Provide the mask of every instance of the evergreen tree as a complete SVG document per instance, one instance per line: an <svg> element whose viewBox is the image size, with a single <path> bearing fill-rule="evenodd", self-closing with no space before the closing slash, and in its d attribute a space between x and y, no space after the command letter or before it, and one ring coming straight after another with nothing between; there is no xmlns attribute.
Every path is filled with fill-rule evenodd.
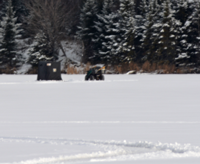
<svg viewBox="0 0 200 164"><path fill-rule="evenodd" d="M24 3L24 0L12 0L13 8L14 11L16 11L16 15L18 19L17 20L18 23L24 23L24 19L27 15L28 17L29 12Z"/></svg>
<svg viewBox="0 0 200 164"><path fill-rule="evenodd" d="M120 0L120 4L119 13L120 17L119 21L120 25L120 34L119 36L121 40L121 51L119 51L120 57L120 62L124 62L126 61L130 62L137 59L137 57L135 51L135 23L134 14L135 16L134 9L134 4L132 0Z"/></svg>
<svg viewBox="0 0 200 164"><path fill-rule="evenodd" d="M95 22L95 27L97 31L97 33L93 39L93 42L97 44L97 50L93 57L92 58L93 61L96 62L100 61L106 63L114 63L118 61L117 56L114 61L114 56L117 55L118 49L122 48L116 43L116 41L120 31L120 25L118 21L119 19L119 14L116 12L112 11L113 1L114 0L105 0L103 6L101 13L97 15L98 19L99 20ZM121 42L120 38L119 37L118 42Z"/></svg>
<svg viewBox="0 0 200 164"><path fill-rule="evenodd" d="M24 38L28 38L30 37L30 33L27 31L27 27L29 22L27 21L28 19L29 14L29 10L27 9L25 4L25 0L12 0L13 8L15 12L16 10L16 16L18 19L17 18L17 23L21 23L22 25L23 30L21 32L22 37Z"/></svg>
<svg viewBox="0 0 200 164"><path fill-rule="evenodd" d="M6 11L6 2L7 1L3 0L2 1L0 4L0 19L2 20L3 15L5 15Z"/></svg>
<svg viewBox="0 0 200 164"><path fill-rule="evenodd" d="M52 47L50 40L49 42L49 40L48 36L44 33L38 33L35 38L34 40L36 41L35 45L30 49L29 54L30 56L28 60L28 63L34 66L34 67L38 66L39 61L54 61L58 59L59 58L55 55L54 50L52 50L53 45Z"/></svg>
<svg viewBox="0 0 200 164"><path fill-rule="evenodd" d="M128 61L130 61L135 57L134 48L134 17L133 19L134 14L133 12L134 6L133 2L129 0L120 0L119 10L117 10L117 11L112 8L113 4L113 0L105 0L101 14L98 15L98 20L95 24L95 28L96 28L98 32L94 39L93 40L97 46L97 51L94 56L92 60L101 61L105 63L116 64L117 64Z"/></svg>
<svg viewBox="0 0 200 164"><path fill-rule="evenodd" d="M24 21L24 17L28 16L29 12L24 3L24 0L12 0L12 2L13 10L15 11L15 15L17 18L17 23L23 23ZM0 16L1 18L4 14L6 10L6 5L7 7L8 0L2 0L2 4L0 4Z"/></svg>
<svg viewBox="0 0 200 164"><path fill-rule="evenodd" d="M97 31L95 27L94 28L95 23L94 23L97 19L98 10L97 1L95 0L86 0L81 11L80 18L80 25L78 26L78 30L77 34L79 38L83 41L85 50L84 55L86 59L84 60L88 60L89 57L93 54L93 50L95 46L92 41L92 37L93 39L95 34L96 36Z"/></svg>
<svg viewBox="0 0 200 164"><path fill-rule="evenodd" d="M177 66L179 66L184 63L181 62L186 59L187 60L189 56L186 55L188 54L187 51L188 44L187 41L187 35L185 33L186 31L185 24L189 16L188 4L187 0L178 0L176 1L172 1L173 6L175 13L174 15L176 20L177 19L180 23L180 26L178 26L179 30L178 28L179 33L177 37L177 57L175 58Z"/></svg>
<svg viewBox="0 0 200 164"><path fill-rule="evenodd" d="M43 33L40 33L36 35L35 39L36 43L33 47L33 48L30 49L29 54L30 56L28 60L28 63L35 67L37 67L40 60L41 61L53 61L57 59L52 53L51 55L51 48L52 46L48 43L50 43L47 36Z"/></svg>
<svg viewBox="0 0 200 164"><path fill-rule="evenodd" d="M103 3L103 7L101 13L102 11L102 15L107 15L115 11L114 10L113 8L114 6L114 1L112 0L104 0Z"/></svg>
<svg viewBox="0 0 200 164"><path fill-rule="evenodd" d="M199 28L200 30L200 17L199 19L200 11L200 6L199 2L195 2L197 3L191 3L187 5L188 9L188 10L193 9L193 10L192 14L188 17L182 28L183 32L183 34L180 38L180 43L182 50L178 57L176 59L179 66L195 67L196 66L199 64L199 50L200 33Z"/></svg>
<svg viewBox="0 0 200 164"><path fill-rule="evenodd" d="M119 54L122 48L121 45L122 41L120 37L119 36L120 32L120 28L118 20L119 20L119 16L118 14L113 12L100 18L101 22L102 20L103 28L103 32L100 36L100 44L101 44L98 50L98 54L101 60L106 63L110 63L115 64L120 62L120 58Z"/></svg>
<svg viewBox="0 0 200 164"><path fill-rule="evenodd" d="M141 0L138 6L137 13L135 16L135 41L134 43L135 47L135 51L137 55L137 60L135 61L140 62L141 62L141 58L142 58L141 54L145 53L144 52L143 46L145 37L145 31L147 31L147 27L148 25L147 20L148 22L147 18L148 19L147 15L149 11L148 4L146 0ZM146 24L147 26L144 25Z"/></svg>
<svg viewBox="0 0 200 164"><path fill-rule="evenodd" d="M150 28L151 33L150 36L150 42L149 48L147 52L148 52L148 61L152 62L156 62L155 59L157 58L155 52L158 50L159 46L158 41L160 32L162 28L163 22L164 12L163 14L164 9L160 3L158 3L158 0L152 0L154 1L150 2L151 10L150 15L151 13L152 23L151 21L152 25Z"/></svg>
<svg viewBox="0 0 200 164"><path fill-rule="evenodd" d="M161 18L162 18L161 12L162 10L160 6L157 1L158 0L151 0L148 5L147 7L147 11L148 11L145 16L146 23L144 24L145 26L145 28L143 36L144 36L142 40L143 56L142 54L141 60L144 62L148 60L149 61L152 63L154 62L153 60L155 52L157 49L158 48L156 42L157 39L162 25L161 22L162 22Z"/></svg>
<svg viewBox="0 0 200 164"><path fill-rule="evenodd" d="M20 26L22 25L17 23L16 24L17 18L16 16L15 18L15 12L13 11L12 2L11 0L10 0L7 2L6 11L5 15L2 18L0 31L2 38L1 36L0 53L0 63L6 65L11 66L9 67L17 66L18 62L20 62L21 58L21 55L17 53L17 44L16 39L20 38L19 32L20 33L21 31Z"/></svg>
<svg viewBox="0 0 200 164"><path fill-rule="evenodd" d="M160 63L174 64L174 62L177 52L176 53L177 38L177 34L178 32L176 28L177 20L176 21L173 15L174 13L171 7L171 3L169 0L165 0L164 4L163 2L163 7L162 7L164 11L163 15L162 26L160 32L160 33L157 38L158 49L156 51L154 57L154 61L156 61Z"/></svg>
<svg viewBox="0 0 200 164"><path fill-rule="evenodd" d="M175 12L174 16L176 16L174 17L182 23L182 25L184 25L190 15L192 14L193 10L190 10L189 7L188 0L172 0L172 8Z"/></svg>

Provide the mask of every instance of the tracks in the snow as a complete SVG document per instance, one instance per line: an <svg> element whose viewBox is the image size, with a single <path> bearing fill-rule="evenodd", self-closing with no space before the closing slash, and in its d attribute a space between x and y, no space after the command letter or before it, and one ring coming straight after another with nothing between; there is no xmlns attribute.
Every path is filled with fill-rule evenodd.
<svg viewBox="0 0 200 164"><path fill-rule="evenodd" d="M0 137L0 142L5 142L30 143L58 145L73 145L83 146L92 146L104 148L104 151L95 152L91 153L85 153L81 154L69 155L57 157L46 158L42 158L34 160L30 160L23 162L18 163L21 164L41 164L50 163L54 164L80 161L97 161L128 160L152 159L168 158L172 158L195 157L200 157L200 147L195 147L188 144L183 144L183 145L176 143L173 144L169 143L158 143L144 142L140 141L138 142L116 141L105 141L91 140L93 141L85 140L79 140L59 138L55 139L43 138L21 137Z"/></svg>

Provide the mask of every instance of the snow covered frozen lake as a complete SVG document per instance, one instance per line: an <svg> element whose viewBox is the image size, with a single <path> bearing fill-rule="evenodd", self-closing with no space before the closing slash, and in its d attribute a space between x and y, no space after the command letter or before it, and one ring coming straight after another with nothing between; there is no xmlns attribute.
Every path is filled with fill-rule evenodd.
<svg viewBox="0 0 200 164"><path fill-rule="evenodd" d="M200 164L200 75L105 75L105 81L94 81L84 82L84 75L62 75L63 81L59 82L54 81L40 82L36 81L36 75L0 75L0 164L88 164L92 163L99 164Z"/></svg>

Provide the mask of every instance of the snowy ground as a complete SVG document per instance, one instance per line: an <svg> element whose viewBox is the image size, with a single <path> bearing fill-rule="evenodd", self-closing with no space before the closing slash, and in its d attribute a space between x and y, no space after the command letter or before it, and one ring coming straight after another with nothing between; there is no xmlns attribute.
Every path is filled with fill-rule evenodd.
<svg viewBox="0 0 200 164"><path fill-rule="evenodd" d="M1 75L0 78L0 150L0 164L66 164L70 163L85 164L91 163L100 164L195 164L200 163L200 77L199 75L105 75L106 80L102 82L84 82L84 75L61 75L64 81L60 82L51 81L49 82L37 82L35 75Z"/></svg>

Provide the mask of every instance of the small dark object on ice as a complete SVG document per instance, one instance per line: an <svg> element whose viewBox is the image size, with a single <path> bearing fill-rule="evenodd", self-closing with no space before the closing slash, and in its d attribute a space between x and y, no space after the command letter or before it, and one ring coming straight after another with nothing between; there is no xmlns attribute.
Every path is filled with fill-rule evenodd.
<svg viewBox="0 0 200 164"><path fill-rule="evenodd" d="M88 70L86 75L85 78L86 81L91 80L96 80L94 79L99 80L104 80L105 79L103 74L105 71L105 66L101 67L102 66L96 66L92 67L89 71Z"/></svg>

